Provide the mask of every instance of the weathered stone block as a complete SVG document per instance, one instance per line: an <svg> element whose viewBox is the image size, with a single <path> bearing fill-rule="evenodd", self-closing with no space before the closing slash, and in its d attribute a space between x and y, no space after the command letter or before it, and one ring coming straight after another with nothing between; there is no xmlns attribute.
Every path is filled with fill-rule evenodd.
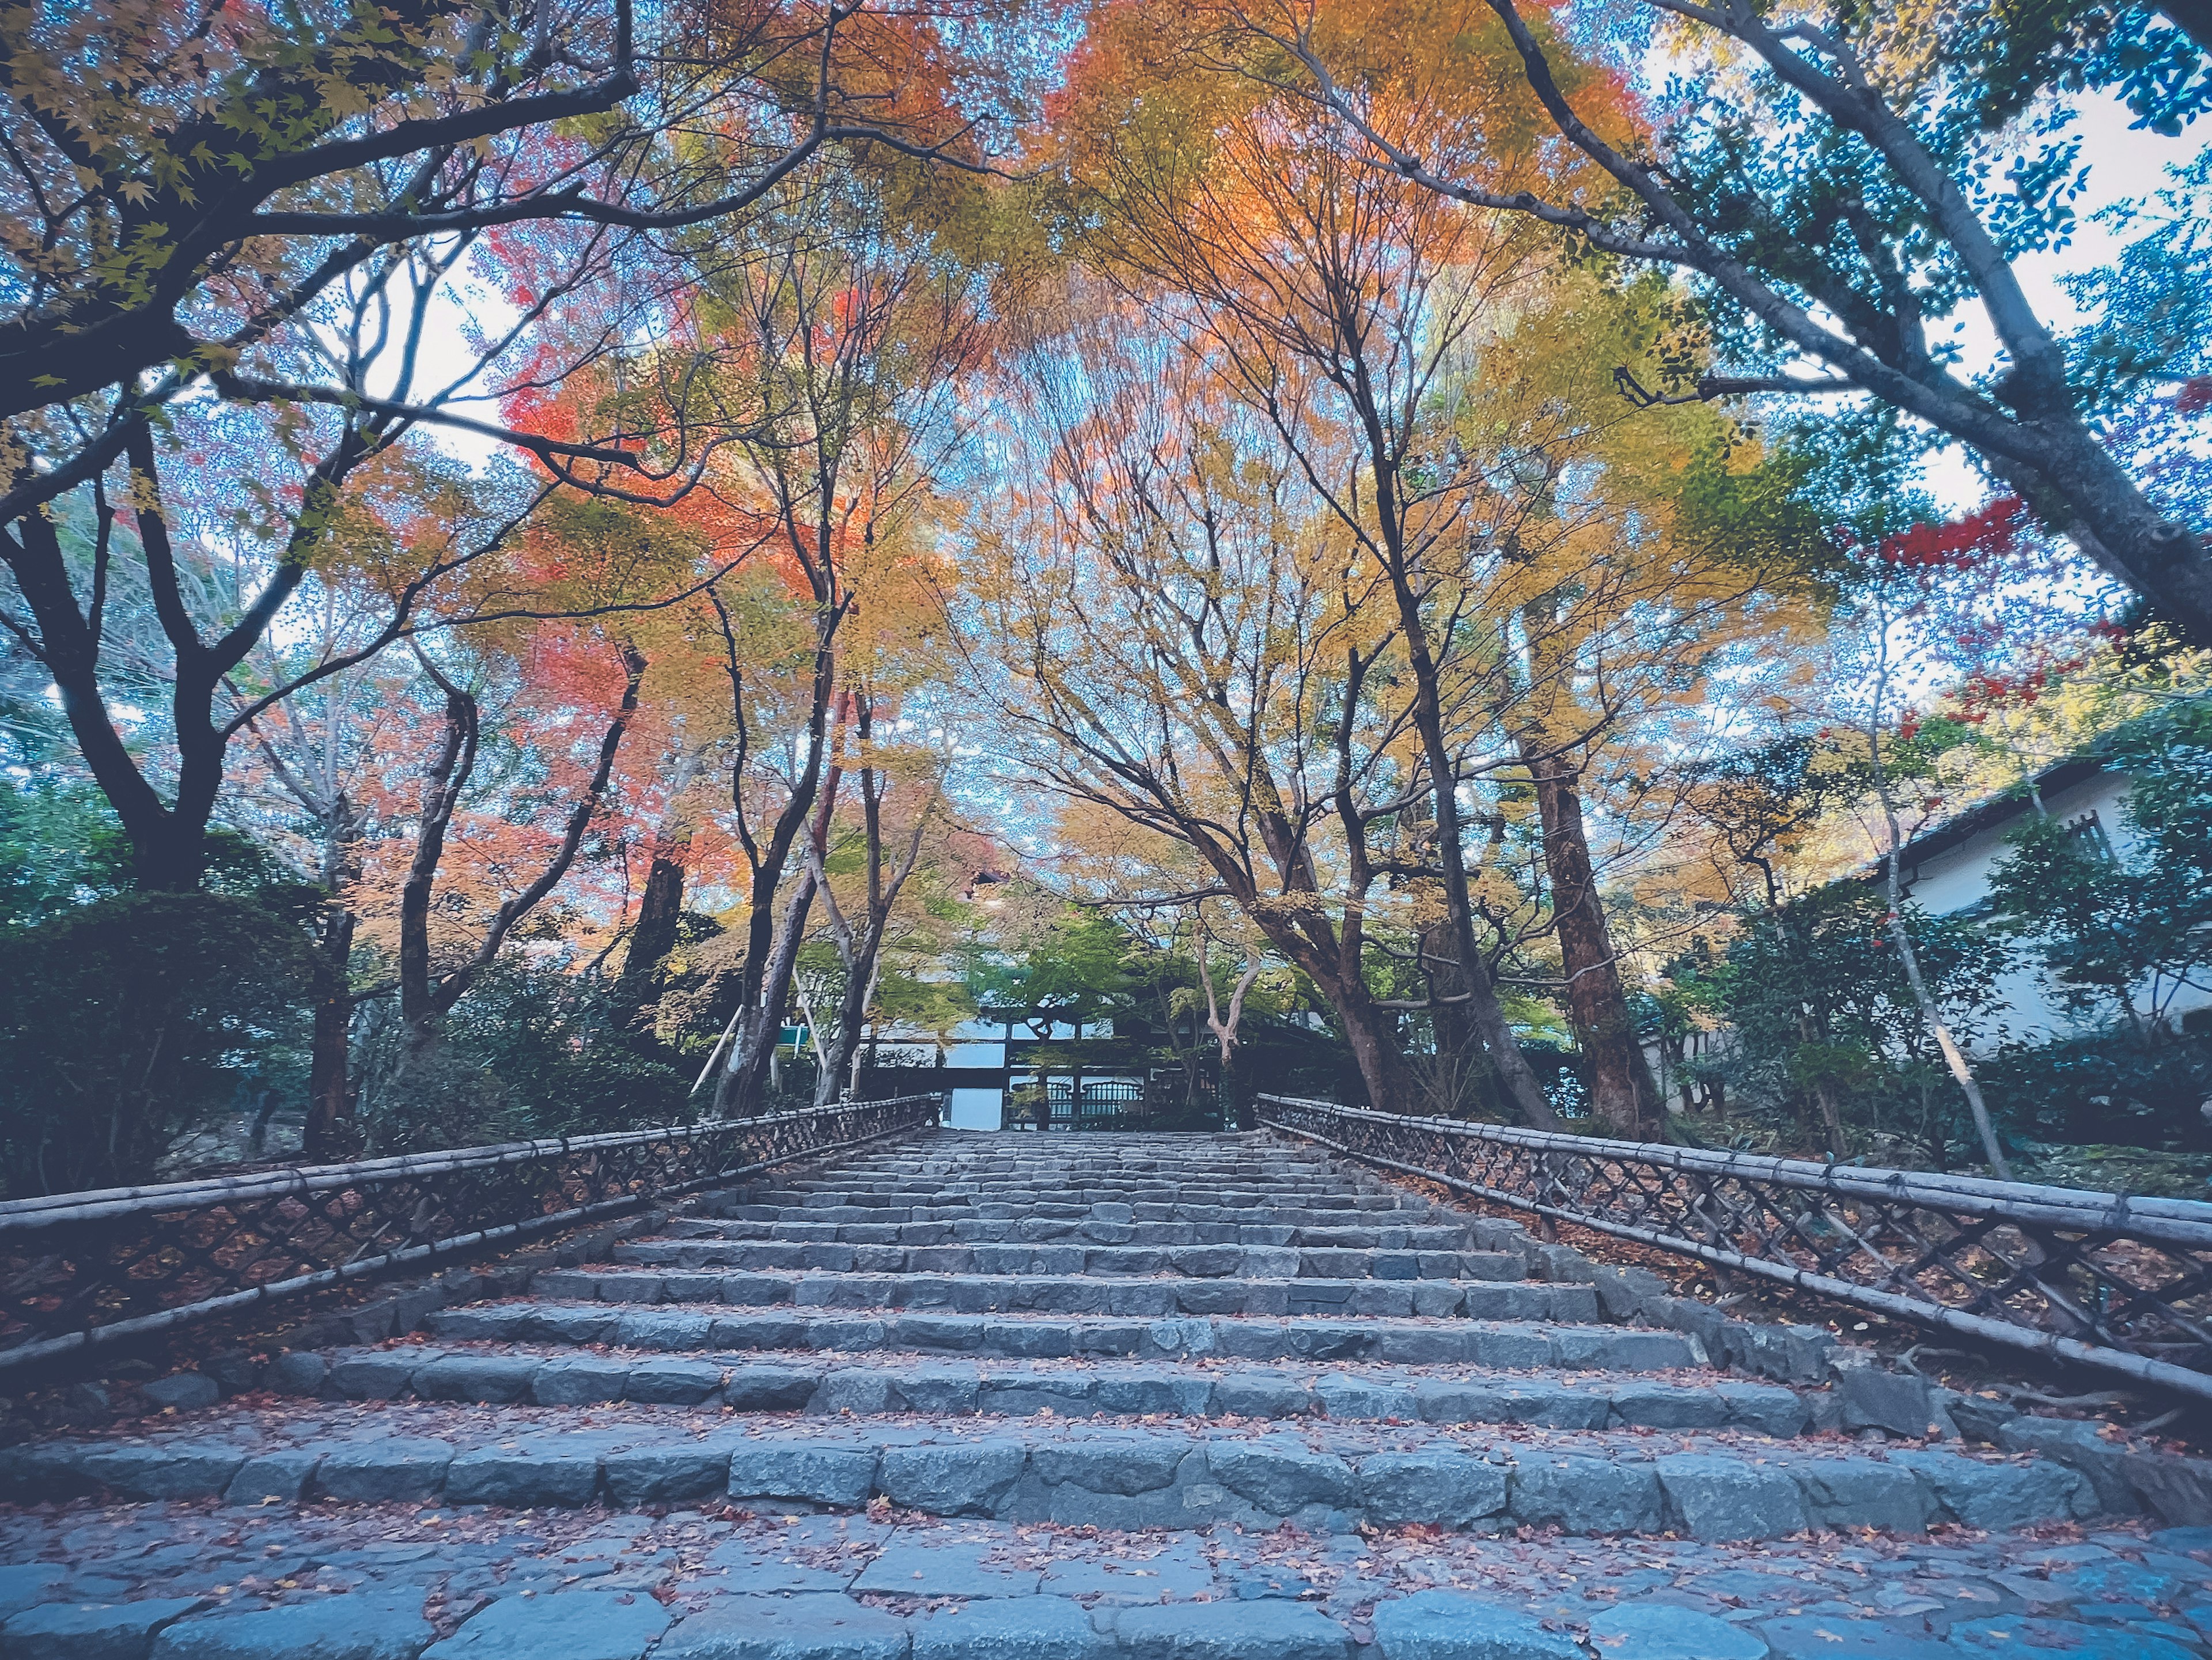
<svg viewBox="0 0 2212 1660"><path fill-rule="evenodd" d="M1343 1510L1356 1502L1357 1487L1352 1468L1343 1459L1315 1452L1291 1437L1273 1436L1255 1441L1215 1439L1206 1444L1207 1465L1214 1479L1267 1515L1287 1517L1310 1505Z"/></svg>
<svg viewBox="0 0 2212 1660"><path fill-rule="evenodd" d="M1805 1402L1796 1391L1777 1386L1732 1382L1710 1386L1705 1392L1726 1406L1729 1424L1780 1438L1792 1438L1804 1432L1809 1415Z"/></svg>
<svg viewBox="0 0 2212 1660"><path fill-rule="evenodd" d="M855 1510L865 1505L872 1490L877 1458L872 1450L800 1444L785 1446L764 1441L738 1444L728 1462L727 1489L732 1499L757 1498L805 1501Z"/></svg>
<svg viewBox="0 0 2212 1660"><path fill-rule="evenodd" d="M342 1358L331 1366L325 1392L343 1399L392 1399L407 1391L414 1371L424 1362L421 1353L395 1353L353 1355Z"/></svg>
<svg viewBox="0 0 2212 1660"><path fill-rule="evenodd" d="M1945 1511L1966 1526L1999 1531L2046 1522L2082 1519L2098 1512L2095 1491L2081 1474L2041 1458L2024 1466L1984 1462L1934 1450L1893 1452L1890 1462L1911 1469L1930 1491Z"/></svg>
<svg viewBox="0 0 2212 1660"><path fill-rule="evenodd" d="M1020 1478L1027 1456L1020 1444L988 1439L961 1444L886 1449L882 1456L878 1487L894 1505L936 1515L994 1515Z"/></svg>
<svg viewBox="0 0 2212 1660"><path fill-rule="evenodd" d="M1095 1493L1133 1495L1171 1486L1188 1448L1184 1444L1163 1439L1133 1438L1040 1443L1030 1454L1031 1467L1047 1486L1072 1485Z"/></svg>
<svg viewBox="0 0 2212 1660"><path fill-rule="evenodd" d="M984 1329L981 1322L969 1318L908 1314L890 1323L885 1335L885 1342L896 1348L970 1350L981 1347Z"/></svg>
<svg viewBox="0 0 2212 1660"><path fill-rule="evenodd" d="M555 1436L509 1447L493 1445L457 1452L448 1468L442 1496L450 1504L480 1504L516 1508L547 1506L577 1507L592 1502L598 1485L600 1450L591 1437Z"/></svg>
<svg viewBox="0 0 2212 1660"><path fill-rule="evenodd" d="M1464 1529L1503 1514L1508 1504L1509 1480L1507 1468L1473 1457L1441 1452L1372 1454L1358 1461L1358 1499L1365 1520L1389 1527L1417 1523Z"/></svg>
<svg viewBox="0 0 2212 1660"><path fill-rule="evenodd" d="M686 1442L636 1447L608 1452L602 1462L608 1493L618 1503L630 1507L653 1503L684 1503L723 1493L733 1452L741 1443L718 1438L697 1443Z"/></svg>
<svg viewBox="0 0 2212 1660"><path fill-rule="evenodd" d="M2124 1467L2134 1491L2145 1507L2170 1527L2212 1527L2212 1462L2159 1454L2129 1455Z"/></svg>
<svg viewBox="0 0 2212 1660"><path fill-rule="evenodd" d="M1681 1530L1699 1540L1759 1540L1778 1538L1804 1529L1808 1522L1796 1486L1783 1470L1729 1456L1679 1453L1657 1459L1657 1473L1671 1517L1680 1518Z"/></svg>
<svg viewBox="0 0 2212 1660"><path fill-rule="evenodd" d="M1607 1392L1614 1420L1625 1425L1670 1429L1717 1427L1729 1418L1728 1402L1713 1390L1658 1383L1639 1383L1615 1385Z"/></svg>
<svg viewBox="0 0 2212 1660"><path fill-rule="evenodd" d="M1656 1530L1661 1516L1661 1491L1656 1471L1648 1464L1618 1463L1589 1456L1534 1454L1523 1456L1512 1470L1510 1510L1516 1520L1533 1526L1556 1525L1567 1532L1583 1535Z"/></svg>
<svg viewBox="0 0 2212 1660"><path fill-rule="evenodd" d="M142 1392L149 1404L158 1409L193 1410L212 1406L221 1399L222 1392L216 1380L196 1371L174 1372L145 1385Z"/></svg>
<svg viewBox="0 0 2212 1660"><path fill-rule="evenodd" d="M249 1456L224 1492L225 1502L234 1505L258 1505L271 1499L291 1504L303 1499L322 1457L320 1450L310 1447L264 1452Z"/></svg>
<svg viewBox="0 0 2212 1660"><path fill-rule="evenodd" d="M192 1440L164 1440L158 1443L102 1446L88 1453L82 1464L89 1479L122 1497L137 1499L188 1499L221 1495L241 1468L246 1456L244 1448Z"/></svg>
<svg viewBox="0 0 2212 1660"><path fill-rule="evenodd" d="M1080 1604L1062 1596L1027 1596L997 1598L934 1611L912 1623L912 1660L1092 1660L1109 1652L1107 1641L1094 1629L1089 1614Z"/></svg>
<svg viewBox="0 0 2212 1660"><path fill-rule="evenodd" d="M716 1323L712 1316L663 1310L642 1310L623 1315L617 1323L613 1340L623 1347L664 1351L697 1350L709 1346Z"/></svg>
<svg viewBox="0 0 2212 1660"><path fill-rule="evenodd" d="M1843 1403L1845 1428L1879 1427L1905 1438L1918 1438L1927 1435L1934 1405L1926 1380L1889 1371L1875 1364L1844 1368L1837 1376L1835 1389Z"/></svg>
<svg viewBox="0 0 2212 1660"><path fill-rule="evenodd" d="M438 1494L454 1452L451 1444L427 1438L391 1438L370 1441L339 1443L328 1449L315 1475L315 1489L326 1498L349 1502L422 1500Z"/></svg>
<svg viewBox="0 0 2212 1660"><path fill-rule="evenodd" d="M1323 1412L1330 1418L1346 1420L1414 1420L1420 1415L1412 1390L1401 1386L1377 1383L1364 1378L1339 1374L1322 1377L1313 1390Z"/></svg>
<svg viewBox="0 0 2212 1660"><path fill-rule="evenodd" d="M976 1410L985 1413L1026 1416L1044 1409L1063 1417L1089 1416L1097 1409L1095 1401L1096 1379L1089 1372L1078 1372L1056 1375L1026 1372L980 1378Z"/></svg>
<svg viewBox="0 0 2212 1660"><path fill-rule="evenodd" d="M968 1415L976 1412L980 1398L980 1376L973 1366L921 1365L897 1374L896 1388L906 1410L939 1415Z"/></svg>
<svg viewBox="0 0 2212 1660"><path fill-rule="evenodd" d="M802 1411L818 1386L823 1373L818 1369L748 1364L731 1369L720 1385L724 1402L743 1411Z"/></svg>
<svg viewBox="0 0 2212 1660"><path fill-rule="evenodd" d="M453 1636L425 1650L422 1660L542 1660L556 1654L563 1660L639 1660L670 1626L672 1615L657 1600L641 1595L574 1591L532 1598L509 1596L495 1601L463 1624Z"/></svg>
<svg viewBox="0 0 2212 1660"><path fill-rule="evenodd" d="M619 1362L587 1357L549 1360L532 1377L531 1389L532 1398L540 1404L552 1406L586 1405L617 1402L625 1397L631 1368Z"/></svg>
<svg viewBox="0 0 2212 1660"><path fill-rule="evenodd" d="M1347 1660L1352 1650L1349 1636L1342 1627L1309 1604L1273 1601L1158 1605L1126 1608L1115 1616L1115 1634L1120 1651L1130 1660Z"/></svg>
<svg viewBox="0 0 2212 1660"><path fill-rule="evenodd" d="M157 1633L179 1620L209 1605L206 1598L156 1598L112 1605L58 1603L35 1607L9 1618L0 1627L0 1651L13 1660L143 1660Z"/></svg>
<svg viewBox="0 0 2212 1660"><path fill-rule="evenodd" d="M907 1622L883 1610L853 1601L842 1594L815 1593L787 1596L741 1596L719 1599L703 1611L688 1615L671 1631L654 1651L655 1660L904 1660L909 1651Z"/></svg>
<svg viewBox="0 0 2212 1660"><path fill-rule="evenodd" d="M447 1355L417 1368L412 1377L412 1390L422 1399L496 1403L520 1401L528 1393L532 1378L541 1362L535 1358L471 1355Z"/></svg>
<svg viewBox="0 0 2212 1660"><path fill-rule="evenodd" d="M215 1352L199 1359L198 1371L213 1380L223 1395L234 1395L263 1387L262 1377L266 1366L243 1349Z"/></svg>
<svg viewBox="0 0 2212 1660"><path fill-rule="evenodd" d="M712 1396L722 1385L723 1367L702 1361L670 1359L644 1362L631 1368L626 1382L625 1398L632 1402L678 1405L695 1405ZM808 1374L811 1381L820 1375Z"/></svg>
<svg viewBox="0 0 2212 1660"><path fill-rule="evenodd" d="M881 1414L902 1408L902 1398L896 1394L895 1377L883 1372L849 1368L827 1372L808 1403L808 1411L828 1414L848 1413L857 1415Z"/></svg>
<svg viewBox="0 0 2212 1660"><path fill-rule="evenodd" d="M1810 1522L1815 1526L1837 1530L1869 1527L1898 1533L1923 1532L1929 1518L1930 1503L1928 1493L1908 1468L1863 1458L1808 1457L1792 1461L1783 1466L1796 1482Z"/></svg>
<svg viewBox="0 0 2212 1660"><path fill-rule="evenodd" d="M1096 1373L1093 1395L1098 1411L1108 1414L1137 1415L1152 1414L1181 1416L1202 1416L1210 1410L1215 1386L1209 1377L1182 1373L1101 1371Z"/></svg>
<svg viewBox="0 0 2212 1660"><path fill-rule="evenodd" d="M2125 1444L2117 1445L2098 1435L2099 1425L2088 1422L2017 1415L1998 1427L1995 1444L2008 1451L2036 1453L2077 1470L2090 1481L2103 1511L2116 1514L2130 1514L2139 1508L2135 1489L2127 1475Z"/></svg>
<svg viewBox="0 0 2212 1660"><path fill-rule="evenodd" d="M154 1640L150 1660L414 1660L435 1633L423 1615L420 1590L396 1595L364 1592L331 1596L252 1612L216 1614L188 1619L164 1628Z"/></svg>
<svg viewBox="0 0 2212 1660"><path fill-rule="evenodd" d="M271 1361L263 1376L263 1386L277 1393L313 1396L321 1394L329 1378L330 1365L323 1355L311 1351L287 1351Z"/></svg>

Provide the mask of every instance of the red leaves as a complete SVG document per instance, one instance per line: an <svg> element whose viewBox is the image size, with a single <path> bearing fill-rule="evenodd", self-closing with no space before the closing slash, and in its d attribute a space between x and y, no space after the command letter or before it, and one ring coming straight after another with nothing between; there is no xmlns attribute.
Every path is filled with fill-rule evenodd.
<svg viewBox="0 0 2212 1660"><path fill-rule="evenodd" d="M1901 534L1883 539L1877 550L1880 559L1896 569L1912 570L1968 570L2015 551L2029 521L2027 506L2019 497L2000 496L1970 515L1942 526L1917 525Z"/></svg>

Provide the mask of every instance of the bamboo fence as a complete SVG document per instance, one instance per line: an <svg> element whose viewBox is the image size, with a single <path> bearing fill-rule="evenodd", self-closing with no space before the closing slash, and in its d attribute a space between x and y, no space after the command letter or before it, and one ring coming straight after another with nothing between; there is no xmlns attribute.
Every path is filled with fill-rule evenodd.
<svg viewBox="0 0 2212 1660"><path fill-rule="evenodd" d="M1431 1180L1460 1193L1672 1252L1960 1336L2081 1365L2201 1400L2212 1400L2212 1204L1600 1139L1343 1107L1334 1104L1261 1095L1261 1122L1377 1167Z"/></svg>
<svg viewBox="0 0 2212 1660"><path fill-rule="evenodd" d="M931 1093L759 1116L270 1171L0 1202L0 1372L53 1363L247 1307L641 1208L659 1198L741 1180L783 1164L825 1155L937 1124L946 1098Z"/></svg>

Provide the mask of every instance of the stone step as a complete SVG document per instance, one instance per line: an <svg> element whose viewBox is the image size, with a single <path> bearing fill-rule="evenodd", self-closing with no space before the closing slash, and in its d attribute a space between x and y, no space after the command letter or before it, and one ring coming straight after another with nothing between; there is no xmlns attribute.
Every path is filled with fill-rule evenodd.
<svg viewBox="0 0 2212 1660"><path fill-rule="evenodd" d="M1290 1189L1272 1184L1246 1191L1209 1184L1162 1186L1110 1192L1075 1189L1061 1190L994 1189L966 1192L947 1186L918 1184L913 1187L878 1191L840 1186L805 1191L785 1188L746 1189L745 1203L806 1209L842 1208L903 1209L979 1215L996 1210L1015 1214L1053 1204L1105 1215L1102 1207L1117 1205L1183 1205L1197 1193L1213 1208L1233 1211L1287 1208L1321 1213L1427 1211L1428 1203L1409 1195L1401 1197ZM932 1214L912 1219L941 1219Z"/></svg>
<svg viewBox="0 0 2212 1660"><path fill-rule="evenodd" d="M1256 1193L1326 1193L1333 1197L1389 1197L1376 1183L1334 1173L1300 1173L1297 1171L1160 1171L1122 1176L1103 1176L1096 1171L1002 1171L1002 1174L959 1169L910 1171L871 1176L866 1171L840 1169L812 1176L788 1176L769 1184L787 1193L1024 1193L1024 1196L1059 1193L1109 1201L1129 1193L1181 1193L1210 1186L1229 1186Z"/></svg>
<svg viewBox="0 0 2212 1660"><path fill-rule="evenodd" d="M773 1226L888 1226L934 1231L897 1235L911 1243L936 1243L949 1239L1044 1239L1063 1228L1142 1228L1146 1226L1189 1226L1193 1228L1276 1228L1288 1234L1306 1228L1406 1228L1410 1225L1464 1229L1477 1236L1483 1218L1452 1218L1427 1211L1310 1211L1294 1207L1227 1207L1224 1204L1123 1204L1091 1209L1077 1204L1013 1204L991 1208L991 1215L933 1204L908 1207L830 1204L811 1207L791 1204L751 1204L727 1199L714 1208L704 1207L687 1220L704 1229L715 1222L743 1222Z"/></svg>
<svg viewBox="0 0 2212 1660"><path fill-rule="evenodd" d="M1686 1383L1615 1373L1440 1375L1406 1367L1366 1367L1357 1374L1239 1364L1003 1362L995 1365L908 1356L836 1363L807 1353L708 1355L697 1358L477 1345L342 1349L286 1356L266 1377L274 1392L334 1400L412 1400L575 1407L618 1402L726 1408L738 1412L1079 1417L1135 1415L1528 1425L1565 1429L1733 1429L1789 1439L1811 1422L1808 1403L1791 1389L1709 1377Z"/></svg>
<svg viewBox="0 0 2212 1660"><path fill-rule="evenodd" d="M1516 1320L1181 1316L1158 1319L927 1312L831 1315L523 1300L442 1310L428 1316L428 1330L437 1340L580 1345L602 1344L668 1353L713 1350L854 1353L922 1351L1025 1359L1178 1358L1298 1362L1371 1361L1392 1364L1635 1371L1707 1365L1707 1354L1696 1337L1678 1332L1597 1324Z"/></svg>
<svg viewBox="0 0 2212 1660"><path fill-rule="evenodd" d="M867 1310L924 1309L975 1314L1003 1311L1161 1316L1177 1315L1333 1315L1596 1321L1602 1316L1595 1290L1589 1286L1443 1280L1358 1280L885 1274L830 1271L724 1273L643 1268L545 1270L534 1275L531 1294L543 1297L617 1302L711 1304L733 1307L794 1306Z"/></svg>
<svg viewBox="0 0 2212 1660"><path fill-rule="evenodd" d="M605 1502L628 1509L724 1502L855 1510L879 1499L902 1512L1116 1529L1292 1526L1322 1534L1413 1525L1490 1533L1525 1527L1580 1535L1672 1533L1699 1540L1773 1540L1814 1527L1917 1533L1934 1521L1997 1529L2089 1519L2101 1513L2097 1493L2080 1473L2046 1460L1995 1461L1945 1450L1891 1448L1880 1460L1848 1450L1788 1449L1765 1438L1687 1432L1657 1447L1632 1433L1522 1432L1513 1442L1436 1428L1330 1425L1261 1432L1182 1424L1109 1426L951 1420L915 1426L864 1419L712 1426L688 1408L605 1408L586 1429L567 1410L489 1407L457 1421L452 1408L392 1405L365 1423L350 1415L232 1426L216 1423L128 1440L45 1443L0 1451L0 1498L45 1501L99 1492L132 1500L382 1501L561 1508Z"/></svg>
<svg viewBox="0 0 2212 1660"><path fill-rule="evenodd" d="M669 1238L925 1245L959 1243L1047 1243L1085 1240L1149 1247L1229 1244L1328 1249L1455 1251L1470 1248L1473 1231L1463 1224L1389 1223L1347 1225L1255 1225L1234 1221L1115 1221L1038 1216L994 1223L844 1223L819 1220L802 1211L775 1220L743 1220L696 1217L671 1217L661 1233Z"/></svg>
<svg viewBox="0 0 2212 1660"><path fill-rule="evenodd" d="M1269 1244L976 1243L916 1245L779 1240L753 1241L689 1238L648 1240L617 1244L610 1260L623 1265L726 1268L741 1271L805 1270L872 1274L1130 1277L1169 1274L1206 1280L1341 1280L1517 1281L1526 1278L1526 1262L1516 1255L1437 1249L1308 1248Z"/></svg>

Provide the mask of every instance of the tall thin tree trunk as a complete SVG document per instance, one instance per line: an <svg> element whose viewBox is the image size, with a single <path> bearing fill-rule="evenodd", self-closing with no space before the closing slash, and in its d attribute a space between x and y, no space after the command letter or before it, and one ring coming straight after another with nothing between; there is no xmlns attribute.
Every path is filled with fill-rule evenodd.
<svg viewBox="0 0 2212 1660"><path fill-rule="evenodd" d="M1543 755L1539 745L1523 743L1536 793L1555 923L1565 973L1570 1018L1585 1060L1594 1115L1619 1135L1650 1140L1657 1134L1660 1108L1656 1091L1628 1006L1618 960L1599 897L1575 769L1564 754Z"/></svg>
<svg viewBox="0 0 2212 1660"><path fill-rule="evenodd" d="M349 1071L353 998L349 983L350 950L356 927L354 914L334 901L326 911L320 945L324 978L314 1013L304 1150L308 1158L333 1158L348 1151L353 1116L351 1085Z"/></svg>
<svg viewBox="0 0 2212 1660"><path fill-rule="evenodd" d="M1999 1180L2011 1180L2011 1172L2002 1150L1978 1082L1924 982L1916 949L1903 920L1900 860L1903 842L1901 822L1888 781L1881 750L1881 722L1889 674L1888 617L1886 608L1877 613L1881 627L1872 712L1867 726L1872 784L1883 814L1889 844L1884 856L1887 925L1915 1003L1965 1098L1990 1165Z"/></svg>
<svg viewBox="0 0 2212 1660"><path fill-rule="evenodd" d="M788 1004L798 952L805 933L815 885L811 870L802 869L786 907L783 921L775 932L769 960L759 977L760 990L755 1000L742 1008L728 1060L717 1085L714 1109L717 1116L744 1116L757 1113Z"/></svg>
<svg viewBox="0 0 2212 1660"><path fill-rule="evenodd" d="M1389 1013L1375 1006L1363 988L1340 984L1327 989L1365 1088L1370 1107L1381 1112L1404 1113L1418 1097L1418 1082L1401 1052Z"/></svg>
<svg viewBox="0 0 2212 1660"><path fill-rule="evenodd" d="M1439 665L1429 641L1428 627L1399 514L1398 482L1379 421L1369 416L1370 460L1375 471L1377 513L1384 532L1387 571L1391 584L1414 687L1413 715L1431 781L1437 860L1457 960L1466 982L1468 1012L1508 1100L1529 1128L1559 1130L1560 1122L1519 1047L1478 940L1465 860L1463 819L1458 799L1458 757L1446 733Z"/></svg>

